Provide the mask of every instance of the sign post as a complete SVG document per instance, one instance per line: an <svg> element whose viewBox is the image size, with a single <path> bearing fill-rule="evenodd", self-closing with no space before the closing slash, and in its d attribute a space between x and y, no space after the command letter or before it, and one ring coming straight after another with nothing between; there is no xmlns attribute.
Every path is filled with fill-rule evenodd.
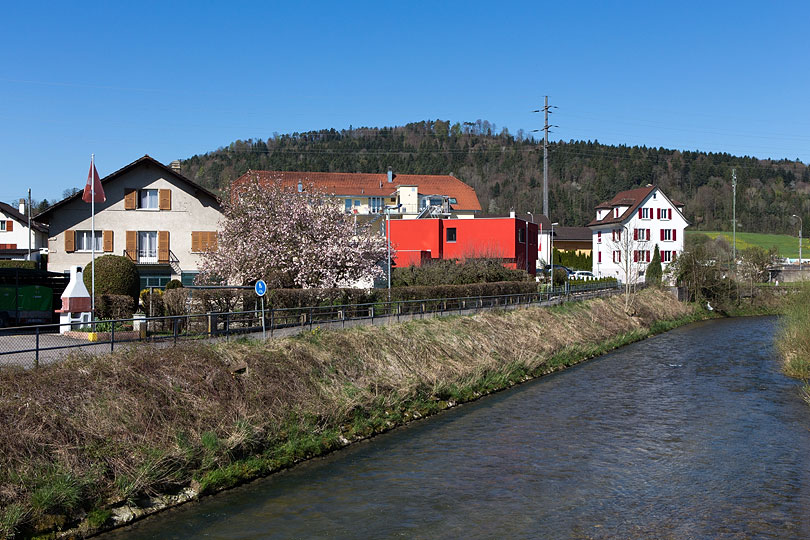
<svg viewBox="0 0 810 540"><path fill-rule="evenodd" d="M254 287L256 294L260 297L261 301L261 309L262 327L263 339L266 339L265 307L264 297L267 290L267 286L264 280L259 279L256 283Z"/></svg>

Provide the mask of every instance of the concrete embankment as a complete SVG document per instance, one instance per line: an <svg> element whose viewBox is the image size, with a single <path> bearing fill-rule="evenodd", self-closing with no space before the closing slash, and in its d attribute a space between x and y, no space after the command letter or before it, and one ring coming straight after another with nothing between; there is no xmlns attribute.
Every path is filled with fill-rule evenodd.
<svg viewBox="0 0 810 540"><path fill-rule="evenodd" d="M547 308L531 308L334 331L314 331L288 339L192 345L152 351L135 350L102 357L79 357L36 371L0 370L0 419L4 426L0 441L0 535L16 530L26 535L47 530L68 530L81 537L192 498L224 489L478 397L557 370L624 344L704 316L665 293L650 289L637 294L628 315L621 296Z"/></svg>

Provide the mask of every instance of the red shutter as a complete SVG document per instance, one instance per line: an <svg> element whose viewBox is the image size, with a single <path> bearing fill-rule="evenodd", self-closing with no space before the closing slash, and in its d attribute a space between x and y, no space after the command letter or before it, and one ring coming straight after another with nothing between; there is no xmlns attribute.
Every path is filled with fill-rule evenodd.
<svg viewBox="0 0 810 540"><path fill-rule="evenodd" d="M634 250L633 253L633 262L638 262L638 250Z"/></svg>
<svg viewBox="0 0 810 540"><path fill-rule="evenodd" d="M676 235L676 229L672 229L672 240L675 241L677 240Z"/></svg>
<svg viewBox="0 0 810 540"><path fill-rule="evenodd" d="M663 241L664 241L665 234L663 229L661 229L660 232L660 240Z"/></svg>
<svg viewBox="0 0 810 540"><path fill-rule="evenodd" d="M642 210L643 209L639 208L638 213L638 218L641 219L642 219Z"/></svg>
<svg viewBox="0 0 810 540"><path fill-rule="evenodd" d="M672 251L671 254L671 261L674 262L676 258L676 251Z"/></svg>
<svg viewBox="0 0 810 540"><path fill-rule="evenodd" d="M646 253L646 262L651 262L651 254L649 250L647 250Z"/></svg>
<svg viewBox="0 0 810 540"><path fill-rule="evenodd" d="M672 210L670 209L668 209L668 217L671 221L672 217L672 212L671 214Z"/></svg>
<svg viewBox="0 0 810 540"><path fill-rule="evenodd" d="M601 251L599 252L598 253L598 263L601 263L602 262L601 258L602 260L602 255Z"/></svg>
<svg viewBox="0 0 810 540"><path fill-rule="evenodd" d="M647 241L651 240L651 230L649 229L647 229L647 232L646 237Z"/></svg>
<svg viewBox="0 0 810 540"><path fill-rule="evenodd" d="M15 223L11 220L8 220L6 226L6 231L10 232L13 231L13 223Z"/></svg>
<svg viewBox="0 0 810 540"><path fill-rule="evenodd" d="M634 241L637 241L638 239L638 229L634 229Z"/></svg>
<svg viewBox="0 0 810 540"><path fill-rule="evenodd" d="M598 231L597 239L597 243L601 243L601 239L602 233L601 231Z"/></svg>

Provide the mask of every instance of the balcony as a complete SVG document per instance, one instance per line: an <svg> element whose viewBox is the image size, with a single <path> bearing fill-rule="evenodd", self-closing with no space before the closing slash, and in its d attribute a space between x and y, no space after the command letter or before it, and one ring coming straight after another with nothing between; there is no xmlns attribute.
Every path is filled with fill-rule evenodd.
<svg viewBox="0 0 810 540"><path fill-rule="evenodd" d="M179 263L179 260L173 252L170 249L168 253L168 258L161 259L156 250L138 250L131 252L124 249L123 256L128 258L136 264L141 265L173 265Z"/></svg>

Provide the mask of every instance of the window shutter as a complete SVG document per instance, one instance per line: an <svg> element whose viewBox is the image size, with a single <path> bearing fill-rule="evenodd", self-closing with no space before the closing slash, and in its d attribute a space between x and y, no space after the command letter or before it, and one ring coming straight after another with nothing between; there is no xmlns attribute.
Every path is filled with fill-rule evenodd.
<svg viewBox="0 0 810 540"><path fill-rule="evenodd" d="M648 229L646 231L646 239L647 241L651 240L651 231L652 230Z"/></svg>
<svg viewBox="0 0 810 540"><path fill-rule="evenodd" d="M191 252L202 252L201 241L201 236L203 233L195 231L192 231L191 236Z"/></svg>
<svg viewBox="0 0 810 540"><path fill-rule="evenodd" d="M103 252L114 252L113 232L112 230L103 230Z"/></svg>
<svg viewBox="0 0 810 540"><path fill-rule="evenodd" d="M639 256L638 258L639 252L638 250L634 250L633 253L633 262L638 262Z"/></svg>
<svg viewBox="0 0 810 540"><path fill-rule="evenodd" d="M664 241L665 235L664 231L662 228L660 231L660 240L663 241Z"/></svg>
<svg viewBox="0 0 810 540"><path fill-rule="evenodd" d="M158 262L164 263L165 262L169 262L169 231L158 231Z"/></svg>
<svg viewBox="0 0 810 540"><path fill-rule="evenodd" d="M598 253L598 263L601 263L602 261L602 255L601 251L599 252Z"/></svg>
<svg viewBox="0 0 810 540"><path fill-rule="evenodd" d="M217 233L218 232L214 231L207 234L209 235L208 242L208 247L209 251L216 251L217 249Z"/></svg>
<svg viewBox="0 0 810 540"><path fill-rule="evenodd" d="M677 240L676 235L676 229L672 229L672 240L675 241Z"/></svg>
<svg viewBox="0 0 810 540"><path fill-rule="evenodd" d="M597 243L601 243L601 239L602 233L601 231L598 231L597 236Z"/></svg>
<svg viewBox="0 0 810 540"><path fill-rule="evenodd" d="M129 259L133 261L137 261L137 231L126 231L125 235L126 253Z"/></svg>
<svg viewBox="0 0 810 540"><path fill-rule="evenodd" d="M671 261L674 262L676 258L676 251L672 251L671 254Z"/></svg>
<svg viewBox="0 0 810 540"><path fill-rule="evenodd" d="M159 210L171 210L171 189L159 189Z"/></svg>
<svg viewBox="0 0 810 540"><path fill-rule="evenodd" d="M672 209L668 209L668 219L672 220Z"/></svg>
<svg viewBox="0 0 810 540"><path fill-rule="evenodd" d="M647 263L651 262L651 255L650 250L646 250L646 261Z"/></svg>
<svg viewBox="0 0 810 540"><path fill-rule="evenodd" d="M6 224L6 231L10 232L13 231L13 226L14 222L12 220L8 220Z"/></svg>
<svg viewBox="0 0 810 540"><path fill-rule="evenodd" d="M137 190L128 188L125 191L124 202L124 206L125 210L133 210L137 208Z"/></svg>
<svg viewBox="0 0 810 540"><path fill-rule="evenodd" d="M638 239L638 234L639 230L638 229L634 229L634 240L637 241Z"/></svg>
<svg viewBox="0 0 810 540"><path fill-rule="evenodd" d="M638 210L638 218L641 219L642 219L642 210L640 207Z"/></svg>
<svg viewBox="0 0 810 540"><path fill-rule="evenodd" d="M75 230L66 230L64 233L64 246L65 252L75 252Z"/></svg>

